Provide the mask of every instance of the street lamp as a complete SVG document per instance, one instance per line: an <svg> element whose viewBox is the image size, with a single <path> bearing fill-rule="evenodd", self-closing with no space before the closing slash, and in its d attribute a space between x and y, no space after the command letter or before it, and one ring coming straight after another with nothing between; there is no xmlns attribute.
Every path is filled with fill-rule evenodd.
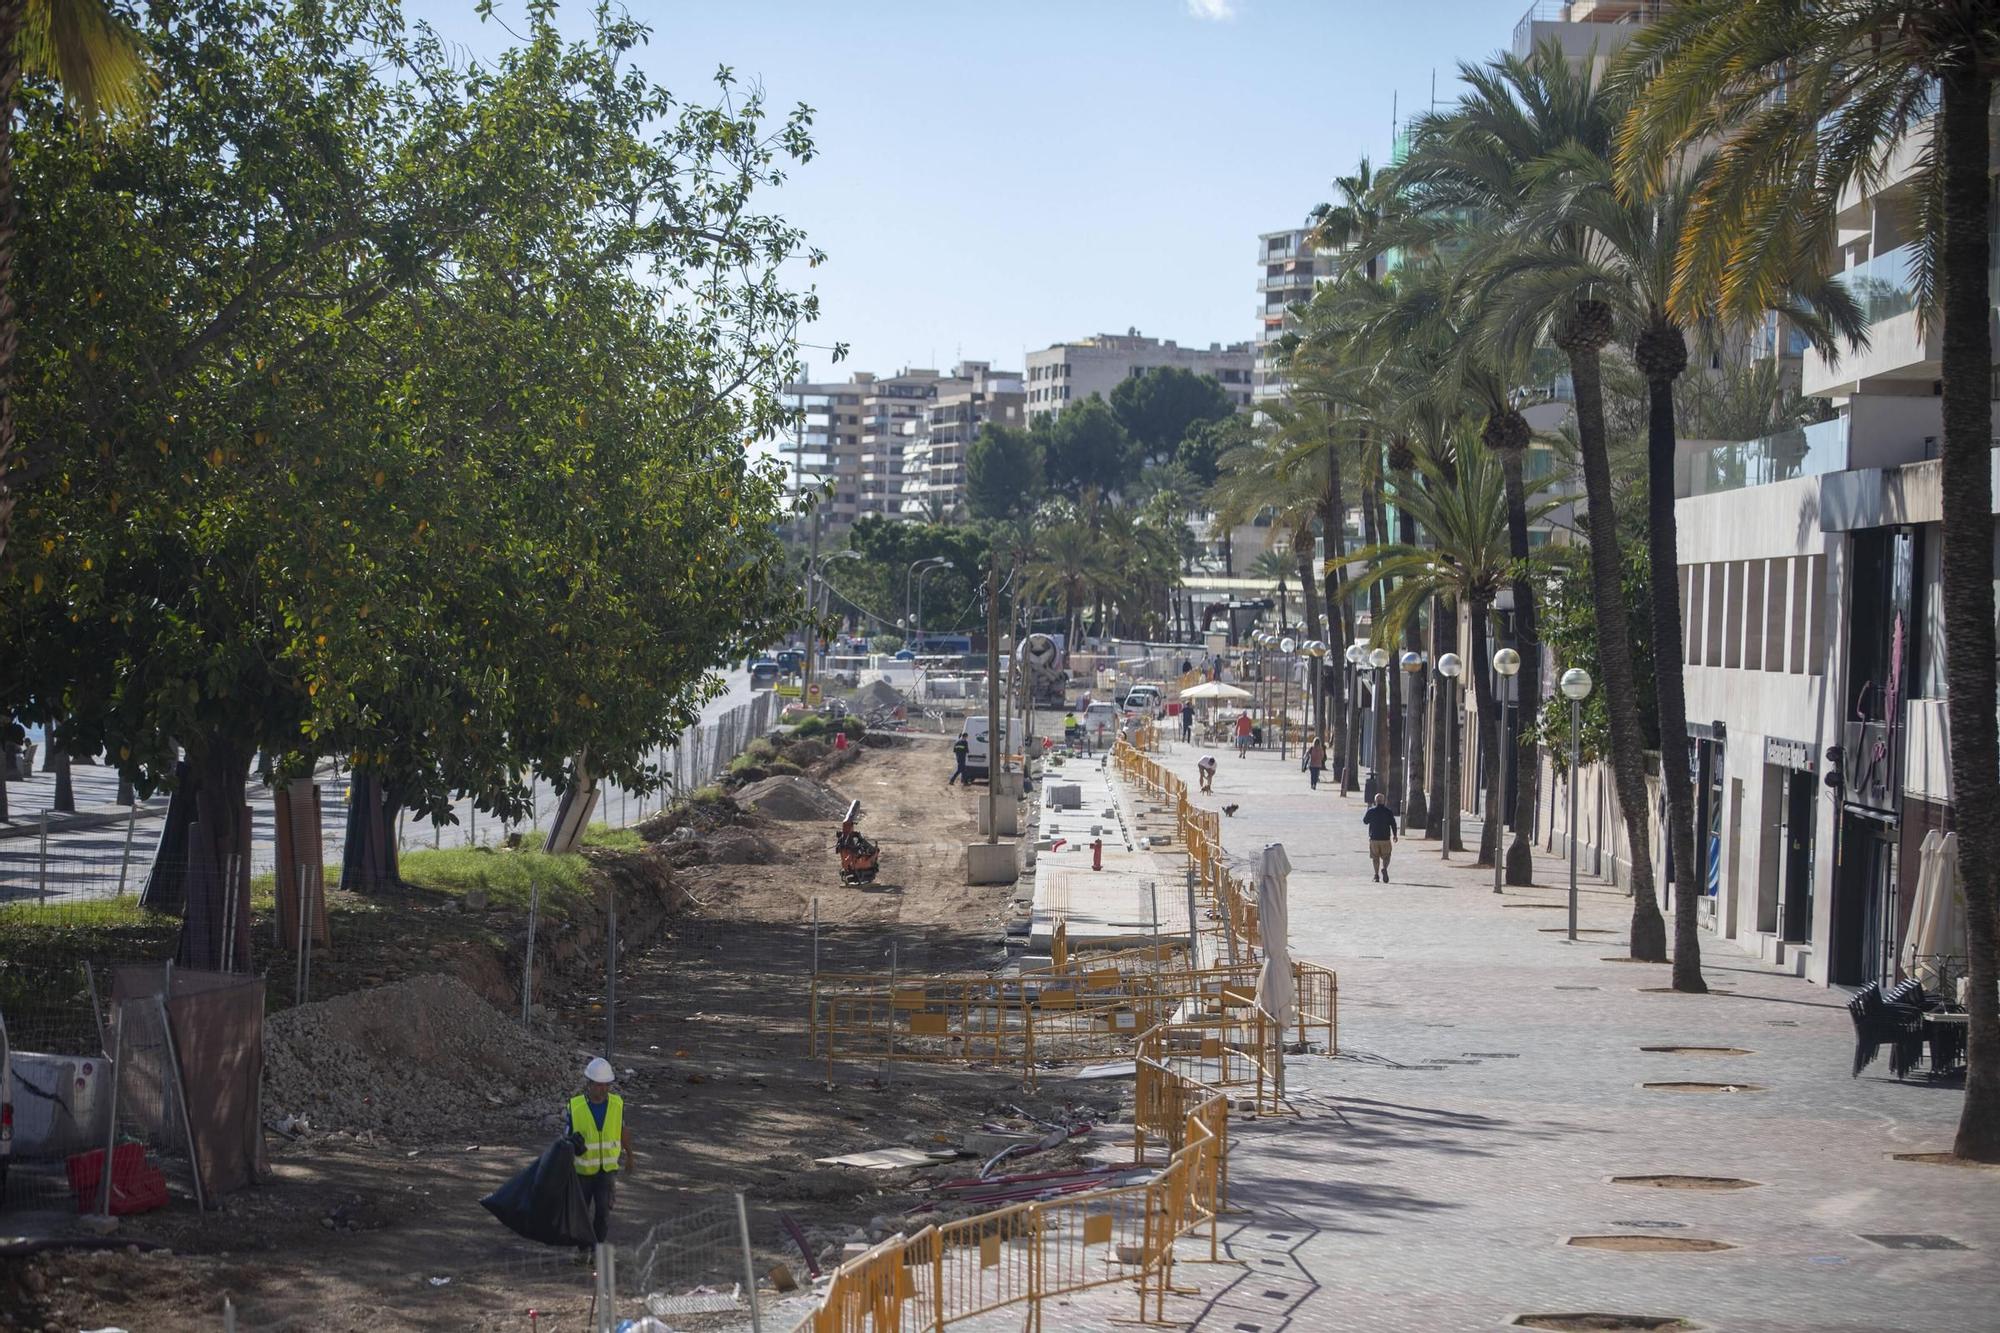
<svg viewBox="0 0 2000 1333"><path fill-rule="evenodd" d="M1346 752L1342 756L1342 796L1351 793L1355 785L1355 771L1359 766L1360 745L1359 734L1360 703L1359 692L1359 671L1366 652L1365 642L1356 640L1348 646L1344 654L1348 667L1348 719Z"/></svg>
<svg viewBox="0 0 2000 1333"><path fill-rule="evenodd" d="M914 655L922 652L922 606L923 584L929 572L948 566L953 562L947 557L931 557L913 563L911 568L915 576L916 611L912 627L913 640L910 645Z"/></svg>
<svg viewBox="0 0 2000 1333"><path fill-rule="evenodd" d="M1296 640L1288 635L1279 640L1277 646L1284 659L1281 669L1283 673L1281 702L1278 721L1282 762L1288 755L1288 729L1286 724L1288 717L1290 672L1292 657L1296 647Z"/></svg>
<svg viewBox="0 0 2000 1333"><path fill-rule="evenodd" d="M1405 822L1405 832L1415 803L1412 798L1421 790L1415 779L1419 746L1423 675L1426 662L1423 653L1412 650L1403 652L1399 660L1400 669L1407 675L1408 687L1405 691L1406 790L1402 796L1400 814Z"/></svg>
<svg viewBox="0 0 2000 1333"><path fill-rule="evenodd" d="M1457 834L1459 813L1457 724L1458 714L1457 681L1463 670L1462 662L1458 654L1447 652L1438 659L1437 672L1447 680L1448 700L1445 745L1446 771L1445 781L1446 809L1444 813L1442 859L1447 860Z"/></svg>
<svg viewBox="0 0 2000 1333"><path fill-rule="evenodd" d="M1323 661L1329 650L1328 646L1323 640L1312 639L1303 646L1310 659L1309 671L1313 700L1309 713L1315 720L1314 725L1315 735L1320 738L1323 745L1326 732L1325 705L1323 682Z"/></svg>
<svg viewBox="0 0 2000 1333"><path fill-rule="evenodd" d="M1570 704L1568 833L1569 851L1568 941L1576 940L1578 908L1578 844L1576 827L1578 802L1577 787L1578 777L1581 703L1593 689L1593 681L1588 672L1580 668L1570 668L1560 677L1559 688Z"/></svg>
<svg viewBox="0 0 2000 1333"><path fill-rule="evenodd" d="M1374 714L1371 726L1373 761L1370 766L1370 779L1376 794L1386 792L1385 775L1390 768L1388 751L1388 677L1385 669L1392 659L1392 654L1385 648L1378 647L1368 650L1364 664L1376 674L1371 694L1374 704Z"/></svg>
<svg viewBox="0 0 2000 1333"><path fill-rule="evenodd" d="M925 557L911 562L906 570L905 593L905 614L904 619L906 631L912 623L912 594L919 567L936 566L950 563L946 557Z"/></svg>
<svg viewBox="0 0 2000 1333"><path fill-rule="evenodd" d="M1510 688L1495 691L1500 695L1499 736L1496 770L1490 777L1489 816L1494 825L1494 894L1501 894L1505 855L1503 810L1506 794L1507 752L1509 741ZM1512 648L1501 648L1493 654L1492 665L1503 687L1509 687L1520 669L1521 661L1519 653Z"/></svg>
<svg viewBox="0 0 2000 1333"><path fill-rule="evenodd" d="M805 642L800 703L810 704L815 650L817 605L826 586L823 576L824 566L831 561L862 558L861 552L852 548L845 548L817 556L808 562L807 595Z"/></svg>

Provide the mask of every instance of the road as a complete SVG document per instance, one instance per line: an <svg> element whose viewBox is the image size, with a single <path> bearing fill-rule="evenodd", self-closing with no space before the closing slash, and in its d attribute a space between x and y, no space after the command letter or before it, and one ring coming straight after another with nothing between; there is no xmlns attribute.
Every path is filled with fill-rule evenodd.
<svg viewBox="0 0 2000 1333"><path fill-rule="evenodd" d="M32 779L7 784L13 836L0 838L0 902L102 898L138 888L155 853L167 800L163 794L142 805L134 819L119 813L115 770L97 764L73 764L72 779L77 810L104 816L95 826L52 830L44 848L36 825L55 795L53 775L37 772ZM408 824L398 834L405 850L497 844L511 833L546 832L556 809L557 795L546 782L535 783L531 822L506 826L474 810L469 800L457 803L454 822L446 825ZM337 861L347 818L347 781L328 764L318 773L327 861ZM274 809L271 794L254 777L245 789L253 820L253 873L269 868L275 861ZM659 795L641 795L607 784L595 818L615 825L632 822L659 808ZM753 698L747 673L733 668L723 674L725 691L703 709L703 723L710 724Z"/></svg>

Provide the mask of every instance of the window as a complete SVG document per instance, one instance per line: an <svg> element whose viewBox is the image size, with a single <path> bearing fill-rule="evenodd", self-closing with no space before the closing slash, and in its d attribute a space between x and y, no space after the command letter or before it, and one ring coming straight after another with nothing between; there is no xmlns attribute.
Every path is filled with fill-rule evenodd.
<svg viewBox="0 0 2000 1333"><path fill-rule="evenodd" d="M1764 585L1765 613L1763 669L1768 672L1781 672L1785 670L1786 632L1786 601L1789 561L1786 557L1765 560Z"/></svg>
<svg viewBox="0 0 2000 1333"><path fill-rule="evenodd" d="M1745 589L1743 630L1743 665L1748 669L1757 670L1763 666L1765 618L1765 579L1766 561L1752 560L1745 564Z"/></svg>
<svg viewBox="0 0 2000 1333"><path fill-rule="evenodd" d="M1704 566L1690 565L1681 569L1681 599L1684 617L1683 634L1683 655L1687 665L1701 665L1701 654L1705 584Z"/></svg>
<svg viewBox="0 0 2000 1333"><path fill-rule="evenodd" d="M1724 587L1726 564L1710 563L1704 567L1707 580L1707 601L1703 661L1704 665L1714 667L1722 665L1723 610L1726 596Z"/></svg>

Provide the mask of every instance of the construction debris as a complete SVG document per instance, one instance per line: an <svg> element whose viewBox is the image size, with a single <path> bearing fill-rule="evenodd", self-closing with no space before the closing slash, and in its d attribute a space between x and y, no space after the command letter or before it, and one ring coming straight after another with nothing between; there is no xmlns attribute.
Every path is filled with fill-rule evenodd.
<svg viewBox="0 0 2000 1333"><path fill-rule="evenodd" d="M769 817L781 820L839 820L850 803L850 799L828 786L809 778L780 774L746 786L736 793L735 800L741 806L755 809Z"/></svg>

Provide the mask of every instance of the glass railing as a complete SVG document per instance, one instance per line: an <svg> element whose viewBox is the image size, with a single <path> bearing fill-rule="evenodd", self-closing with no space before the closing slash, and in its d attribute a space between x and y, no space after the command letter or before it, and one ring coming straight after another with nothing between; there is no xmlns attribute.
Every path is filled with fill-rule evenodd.
<svg viewBox="0 0 2000 1333"><path fill-rule="evenodd" d="M1752 440L1714 445L1683 458L1682 496L1713 494L1780 481L1840 471L1847 466L1849 430L1846 417L1790 429Z"/></svg>
<svg viewBox="0 0 2000 1333"><path fill-rule="evenodd" d="M1917 307L1915 268L1917 248L1913 243L1884 252L1838 275L1861 307L1865 319L1872 323L1907 313Z"/></svg>

